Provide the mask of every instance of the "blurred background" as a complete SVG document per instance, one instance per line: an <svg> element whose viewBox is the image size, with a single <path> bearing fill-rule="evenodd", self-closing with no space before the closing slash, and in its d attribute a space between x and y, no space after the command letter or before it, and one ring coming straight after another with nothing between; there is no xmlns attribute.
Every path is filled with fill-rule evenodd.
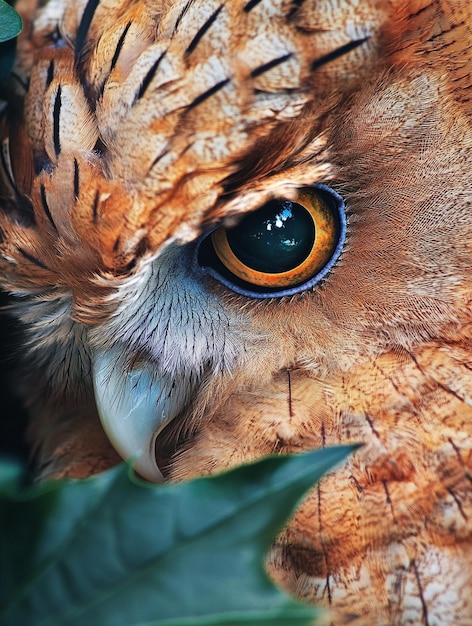
<svg viewBox="0 0 472 626"><path fill-rule="evenodd" d="M16 397L14 391L16 378L18 374L15 370L18 352L18 346L21 339L21 329L7 313L8 305L8 298L6 294L0 291L0 454L6 454L27 460L27 448L24 437L24 431L26 423L26 412L22 409L20 399Z"/></svg>

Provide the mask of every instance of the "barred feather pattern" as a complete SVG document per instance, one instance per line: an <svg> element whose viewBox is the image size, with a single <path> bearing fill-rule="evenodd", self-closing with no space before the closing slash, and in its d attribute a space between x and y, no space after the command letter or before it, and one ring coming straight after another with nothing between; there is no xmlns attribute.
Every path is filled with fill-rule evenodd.
<svg viewBox="0 0 472 626"><path fill-rule="evenodd" d="M11 311L25 326L18 388L31 414L30 436L39 480L52 476L87 476L119 461L99 426L91 369L94 351L120 351L125 372L144 362L180 396L184 408L157 440L168 481L211 473L261 456L360 441L365 445L314 489L274 545L266 567L276 581L297 596L329 607L331 624L472 625L472 337L471 333L472 257L472 105L472 8L467 0L47 0L17 0L24 22L15 68L5 88L0 133L0 285L12 295ZM330 184L345 200L348 224L346 244L338 262L321 284L295 296L261 300L233 292L194 268L195 241L214 227L231 223L275 197L293 197L297 189L315 183Z"/></svg>

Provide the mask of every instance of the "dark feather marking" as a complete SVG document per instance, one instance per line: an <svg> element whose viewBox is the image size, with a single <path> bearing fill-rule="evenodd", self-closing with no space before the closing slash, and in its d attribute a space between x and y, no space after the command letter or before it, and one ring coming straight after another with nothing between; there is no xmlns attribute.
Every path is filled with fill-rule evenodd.
<svg viewBox="0 0 472 626"><path fill-rule="evenodd" d="M61 94L61 87L59 84L56 94L53 111L53 139L54 147L56 158L58 157L61 151L60 138L60 110L62 105Z"/></svg>
<svg viewBox="0 0 472 626"><path fill-rule="evenodd" d="M217 83L207 90L195 98L188 106L186 110L187 111L194 108L216 93L220 90L231 81L227 78Z"/></svg>
<svg viewBox="0 0 472 626"><path fill-rule="evenodd" d="M321 543L322 547L322 553L325 566L327 572L326 579L326 587L328 602L330 606L332 602L332 597L330 585L330 568L327 550L325 543L322 539ZM318 513L318 526L319 536L322 538L324 535L324 531L322 519L322 496L320 484L318 483L317 487Z"/></svg>
<svg viewBox="0 0 472 626"><path fill-rule="evenodd" d="M375 427L374 424L374 420L366 413L365 412L364 416L370 427L373 433L376 437L378 440L382 442L382 439L379 432Z"/></svg>
<svg viewBox="0 0 472 626"><path fill-rule="evenodd" d="M96 190L94 198L92 210L93 220L94 224L97 224L98 218L98 211L99 197L100 195L99 190Z"/></svg>
<svg viewBox="0 0 472 626"><path fill-rule="evenodd" d="M288 18L290 18L295 14L296 14L299 9L303 4L306 0L292 0L292 6L288 14L287 15Z"/></svg>
<svg viewBox="0 0 472 626"><path fill-rule="evenodd" d="M80 189L80 178L79 165L76 159L74 157L74 196L77 201L79 195Z"/></svg>
<svg viewBox="0 0 472 626"><path fill-rule="evenodd" d="M262 1L260 0L249 0L242 10L247 13L248 13L256 6Z"/></svg>
<svg viewBox="0 0 472 626"><path fill-rule="evenodd" d="M0 151L0 160L2 167L2 169L5 173L9 183L14 191L17 196L19 192L16 183L11 173L5 156L4 149L5 149L2 144L2 148Z"/></svg>
<svg viewBox="0 0 472 626"><path fill-rule="evenodd" d="M415 12L411 13L408 15L408 19L415 18L422 14L423 13L425 13L430 10L431 7L429 3L428 5Z"/></svg>
<svg viewBox="0 0 472 626"><path fill-rule="evenodd" d="M296 88L280 88L280 90L278 90L278 93L289 95L290 95L297 92L299 90ZM259 95L257 94L266 95L273 95L274 92L269 90L254 88L254 94Z"/></svg>
<svg viewBox="0 0 472 626"><path fill-rule="evenodd" d="M311 70L314 71L320 67L346 54L365 43L370 37L366 37L361 39L352 41L340 47L312 62L311 66Z"/></svg>
<svg viewBox="0 0 472 626"><path fill-rule="evenodd" d="M151 171L157 164L161 159L169 153L169 148L166 148L155 158L150 167L147 173L149 174Z"/></svg>
<svg viewBox="0 0 472 626"><path fill-rule="evenodd" d="M134 104L142 98L154 77L161 62L165 55L166 55L167 51L161 52L161 54L149 70L143 80L137 93L134 100Z"/></svg>
<svg viewBox="0 0 472 626"><path fill-rule="evenodd" d="M472 482L472 476L468 469L460 450L456 445L450 437L448 440L453 449L464 472L465 477L466 477L469 482ZM472 369L472 368L471 368L466 365L467 370L468 369Z"/></svg>
<svg viewBox="0 0 472 626"><path fill-rule="evenodd" d="M110 74L115 67L122 49L128 32L131 25L131 21L127 23L127 24L120 37L118 42L111 62L110 69Z"/></svg>
<svg viewBox="0 0 472 626"><path fill-rule="evenodd" d="M138 243L135 248L134 253L135 257L138 258L142 257L146 252L149 248L149 242L146 234Z"/></svg>
<svg viewBox="0 0 472 626"><path fill-rule="evenodd" d="M74 56L76 65L78 64L82 55L89 30L96 10L101 0L88 0L87 4L83 13L77 32Z"/></svg>
<svg viewBox="0 0 472 626"><path fill-rule="evenodd" d="M126 37L132 23L130 20L125 27L118 41L112 58L108 75L102 83L99 90L99 96L103 95L107 82L117 63L120 54L124 44Z"/></svg>
<svg viewBox="0 0 472 626"><path fill-rule="evenodd" d="M434 382L438 385L438 387L444 390L445 392L450 394L461 402L466 404L466 398L459 394L446 384L442 383L439 379L433 377ZM421 373L425 376L427 375L425 371L421 365L412 353L409 355Z"/></svg>
<svg viewBox="0 0 472 626"><path fill-rule="evenodd" d="M54 59L51 59L51 60L48 67L46 83L46 87L50 87L48 86L52 83L54 76Z"/></svg>
<svg viewBox="0 0 472 626"><path fill-rule="evenodd" d="M41 183L40 188L41 201L42 203L43 209L50 223L56 232L57 232L57 228L51 214L48 204L47 200L46 191L43 183Z"/></svg>
<svg viewBox="0 0 472 626"><path fill-rule="evenodd" d="M290 52L280 57L274 59L252 70L250 75L253 79L275 67L281 64L290 59L294 54Z"/></svg>
<svg viewBox="0 0 472 626"><path fill-rule="evenodd" d="M289 417L292 418L294 414L293 411L292 398L292 394L291 375L290 370L287 370L288 390L288 401Z"/></svg>
<svg viewBox="0 0 472 626"><path fill-rule="evenodd" d="M25 258L37 266L47 270L48 268L38 259L35 256L31 255L21 248L17 247L18 252Z"/></svg>
<svg viewBox="0 0 472 626"><path fill-rule="evenodd" d="M461 501L452 489L448 487L447 490L451 496L454 500L457 506L460 513L466 522L467 521L469 520L468 516L464 510Z"/></svg>
<svg viewBox="0 0 472 626"><path fill-rule="evenodd" d="M216 20L218 16L223 8L221 4L205 22L200 28L190 43L185 52L186 56L190 55L195 49L202 38L211 26Z"/></svg>
<svg viewBox="0 0 472 626"><path fill-rule="evenodd" d="M326 433L325 426L324 422L322 422L321 427L321 436L322 446L323 448L326 447Z"/></svg>
<svg viewBox="0 0 472 626"><path fill-rule="evenodd" d="M383 485L386 498L386 501L389 506L391 512L393 523L397 524L398 522L396 518L392 500L390 494L387 480L382 480Z"/></svg>
<svg viewBox="0 0 472 626"><path fill-rule="evenodd" d="M428 611L426 603L424 596L423 589L421 581L417 567L416 563L413 559L412 564L413 570L416 580L420 598L421 603L424 622L425 626L429 626Z"/></svg>
<svg viewBox="0 0 472 626"><path fill-rule="evenodd" d="M182 19L190 7L193 1L194 0L189 0L183 8L175 23L173 34L175 35Z"/></svg>

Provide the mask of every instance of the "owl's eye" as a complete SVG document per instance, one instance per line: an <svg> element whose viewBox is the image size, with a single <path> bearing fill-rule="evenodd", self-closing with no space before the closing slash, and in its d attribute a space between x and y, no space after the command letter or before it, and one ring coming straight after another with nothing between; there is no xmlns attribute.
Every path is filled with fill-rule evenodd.
<svg viewBox="0 0 472 626"><path fill-rule="evenodd" d="M346 222L342 198L325 184L311 187L300 188L296 199L275 199L268 202L257 210L248 214L233 228L220 227L205 238L200 246L199 261L203 269L236 292L258 298L274 297L292 294L309 289L323 278L340 255L345 236Z"/></svg>

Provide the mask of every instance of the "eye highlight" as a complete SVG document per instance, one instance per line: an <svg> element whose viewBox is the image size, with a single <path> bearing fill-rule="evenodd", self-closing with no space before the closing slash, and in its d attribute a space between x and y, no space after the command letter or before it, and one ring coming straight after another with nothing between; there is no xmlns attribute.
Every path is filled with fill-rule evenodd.
<svg viewBox="0 0 472 626"><path fill-rule="evenodd" d="M274 297L293 294L310 288L326 274L340 255L345 236L346 224L342 197L325 185L300 188L296 199L275 199L268 202L259 209L247 214L234 228L221 227L206 237L201 248L204 252L199 254L200 263L205 270L234 291L257 298Z"/></svg>

